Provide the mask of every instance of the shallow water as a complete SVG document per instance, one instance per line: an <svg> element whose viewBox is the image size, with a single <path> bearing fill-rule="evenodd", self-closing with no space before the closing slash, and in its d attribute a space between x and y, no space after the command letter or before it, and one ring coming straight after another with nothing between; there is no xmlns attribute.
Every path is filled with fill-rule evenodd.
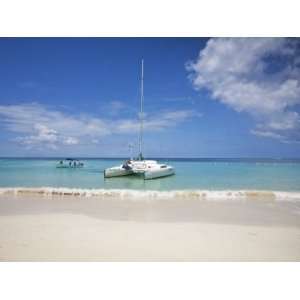
<svg viewBox="0 0 300 300"><path fill-rule="evenodd" d="M2 158L0 161L0 187L63 187L88 189L92 188L97 189L124 189L165 191L170 190L184 190L188 189L207 190L257 190L300 191L300 160L253 160L231 159L179 159L159 160L162 162L168 163L175 167L177 175L158 179L145 181L141 178L137 176L132 176L116 178L104 179L103 174L103 170L108 167L121 164L123 159L82 159L85 165L84 168L76 169L57 169L56 166L58 159L14 159Z"/></svg>

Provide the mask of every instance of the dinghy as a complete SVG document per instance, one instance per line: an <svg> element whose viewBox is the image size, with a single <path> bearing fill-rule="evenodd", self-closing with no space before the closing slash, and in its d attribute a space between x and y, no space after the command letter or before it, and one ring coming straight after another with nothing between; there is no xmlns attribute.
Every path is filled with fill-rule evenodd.
<svg viewBox="0 0 300 300"><path fill-rule="evenodd" d="M80 161L76 159L69 158L65 158L67 159L61 160L57 163L56 168L82 168L84 165L85 164Z"/></svg>
<svg viewBox="0 0 300 300"><path fill-rule="evenodd" d="M104 172L104 178L132 175L136 174L140 175L145 179L153 179L173 175L176 173L173 167L165 164L160 164L154 160L145 160L142 153L143 139L143 127L144 123L143 114L143 106L144 98L143 89L143 85L144 65L142 59L141 90L140 113L140 125L139 148L139 157L136 159L131 159L125 162L121 165L105 169Z"/></svg>

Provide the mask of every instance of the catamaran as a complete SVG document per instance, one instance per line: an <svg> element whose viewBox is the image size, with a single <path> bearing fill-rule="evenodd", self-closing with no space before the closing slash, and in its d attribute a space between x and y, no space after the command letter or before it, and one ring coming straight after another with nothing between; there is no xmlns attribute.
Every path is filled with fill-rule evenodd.
<svg viewBox="0 0 300 300"><path fill-rule="evenodd" d="M144 117L143 113L144 97L144 63L142 59L141 70L141 88L140 111L140 117L139 115L140 122L139 145L139 154L137 159L130 159L126 161L121 165L105 169L104 172L104 178L124 176L137 174L142 176L145 180L163 177L173 175L175 174L175 170L172 166L158 163L156 160L145 160L142 153L143 149L143 137Z"/></svg>

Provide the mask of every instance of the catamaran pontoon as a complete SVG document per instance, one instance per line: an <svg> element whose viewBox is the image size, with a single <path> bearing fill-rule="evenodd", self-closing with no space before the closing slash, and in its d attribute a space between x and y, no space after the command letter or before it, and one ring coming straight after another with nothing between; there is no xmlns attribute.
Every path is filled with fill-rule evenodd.
<svg viewBox="0 0 300 300"><path fill-rule="evenodd" d="M143 61L142 59L141 82L141 90L140 113L140 124L139 147L139 157L136 159L131 159L118 166L113 167L105 169L104 174L105 178L111 177L128 176L126 175L140 174L145 179L151 179L174 175L175 171L173 167L165 164L161 164L154 160L145 160L142 153L143 143L143 127L144 123L143 114L143 107L144 97L143 82L144 68Z"/></svg>

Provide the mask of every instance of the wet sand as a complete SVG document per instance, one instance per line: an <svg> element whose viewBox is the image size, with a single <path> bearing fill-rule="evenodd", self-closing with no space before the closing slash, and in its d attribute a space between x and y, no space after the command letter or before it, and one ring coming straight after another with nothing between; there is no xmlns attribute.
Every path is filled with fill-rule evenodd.
<svg viewBox="0 0 300 300"><path fill-rule="evenodd" d="M0 261L300 261L300 202L294 201L289 202L257 199L250 201L211 201L195 199L133 200L109 197L49 196L31 195L0 195Z"/></svg>

